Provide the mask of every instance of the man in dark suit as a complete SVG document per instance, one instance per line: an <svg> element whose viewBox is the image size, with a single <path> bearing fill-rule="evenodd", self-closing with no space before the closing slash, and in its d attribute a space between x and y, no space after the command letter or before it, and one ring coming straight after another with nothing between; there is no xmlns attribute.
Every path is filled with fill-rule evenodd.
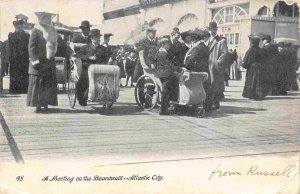
<svg viewBox="0 0 300 194"><path fill-rule="evenodd" d="M156 68L158 76L160 79L162 83L162 91L161 104L160 115L165 115L169 114L168 108L170 100L176 100L178 91L178 79L175 74L176 69L178 72L180 69L179 67L175 67L170 59L168 55L168 51L169 51L171 47L171 43L168 38L163 38L159 41L161 46L158 51L157 55L157 59Z"/></svg>
<svg viewBox="0 0 300 194"><path fill-rule="evenodd" d="M108 34L104 34L104 43L103 41L102 46L106 48L106 52L107 56L111 56L112 54L112 49L109 43L110 41L110 37L114 35L111 33L106 33Z"/></svg>
<svg viewBox="0 0 300 194"><path fill-rule="evenodd" d="M82 43L89 44L91 41L89 34L90 33L90 29L91 25L90 25L89 21L85 20L83 22L82 20L80 27L79 25L80 30L81 28L82 34L78 34L74 35L73 39L72 40L73 43Z"/></svg>
<svg viewBox="0 0 300 194"><path fill-rule="evenodd" d="M76 57L80 58L82 61L82 71L76 86L77 97L80 105L82 106L86 106L87 104L87 91L89 86L88 73L88 68L90 64L100 64L107 63L108 61L108 57L105 52L105 47L103 47L100 43L100 36L101 38L100 30L96 29L93 29L90 31L91 43L87 45L82 47L76 54Z"/></svg>
<svg viewBox="0 0 300 194"><path fill-rule="evenodd" d="M178 28L173 28L173 30L171 33L170 39L171 41L171 45L170 52L169 50L170 56L172 61L175 66L182 67L184 66L183 62L184 62L185 55L186 53L189 49L185 44L179 41L180 36L181 36L180 32Z"/></svg>
<svg viewBox="0 0 300 194"><path fill-rule="evenodd" d="M209 77L203 84L206 94L206 99L204 103L204 108L206 112L210 111L212 102L211 101L211 93L210 89L211 85L209 67L208 61L209 55L209 49L206 45L205 42L209 37L210 35L208 31L200 29L195 29L192 33L191 31L191 36L193 44L192 48L187 51L184 62L185 68L191 71L198 72L204 72L208 73Z"/></svg>

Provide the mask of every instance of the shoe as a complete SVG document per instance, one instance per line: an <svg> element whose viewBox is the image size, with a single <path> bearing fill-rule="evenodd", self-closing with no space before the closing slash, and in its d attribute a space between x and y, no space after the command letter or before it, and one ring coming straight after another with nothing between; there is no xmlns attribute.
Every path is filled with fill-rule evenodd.
<svg viewBox="0 0 300 194"><path fill-rule="evenodd" d="M35 113L39 113L42 112L41 106L37 106L35 110Z"/></svg>
<svg viewBox="0 0 300 194"><path fill-rule="evenodd" d="M216 102L214 102L214 110L216 110L220 109L220 102L218 101Z"/></svg>
<svg viewBox="0 0 300 194"><path fill-rule="evenodd" d="M135 87L132 83L131 86L131 87Z"/></svg>
<svg viewBox="0 0 300 194"><path fill-rule="evenodd" d="M167 111L163 111L165 112L159 112L159 115L169 115L171 114Z"/></svg>
<svg viewBox="0 0 300 194"><path fill-rule="evenodd" d="M49 110L48 109L48 105L45 105L44 108L45 111Z"/></svg>

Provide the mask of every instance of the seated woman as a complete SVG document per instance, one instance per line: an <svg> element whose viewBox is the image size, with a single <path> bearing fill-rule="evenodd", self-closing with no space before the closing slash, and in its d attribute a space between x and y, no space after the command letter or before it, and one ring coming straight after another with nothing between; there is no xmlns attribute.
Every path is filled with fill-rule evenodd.
<svg viewBox="0 0 300 194"><path fill-rule="evenodd" d="M96 29L92 29L90 32L91 41L88 45L84 46L76 53L76 57L80 58L82 61L82 65L83 65L82 69L81 74L78 81L76 85L76 94L80 105L82 106L86 106L87 104L88 94L87 92L89 87L88 72L88 68L90 64L100 64L107 63L108 61L108 57L105 52L106 48L101 45L100 44L100 30Z"/></svg>
<svg viewBox="0 0 300 194"><path fill-rule="evenodd" d="M195 29L195 30L191 32L191 38L193 43L193 47L188 50L185 57L184 64L186 69L195 72L205 72L209 74L209 68L208 59L210 54L209 53L209 49L205 44L205 42L210 36L209 32L205 30L199 29ZM211 108L212 104L210 96L211 96L210 87L211 87L210 76L209 77L203 84L206 95L206 100L204 103L204 108L207 113Z"/></svg>
<svg viewBox="0 0 300 194"><path fill-rule="evenodd" d="M160 41L160 45L161 45L157 54L157 61L156 66L157 74L160 79L162 83L162 91L161 104L160 115L168 115L169 113L168 107L171 100L175 100L177 99L178 89L178 79L176 75L176 70L178 71L182 68L176 67L174 66L169 58L168 52L171 46L171 44L170 40L166 38L162 38Z"/></svg>

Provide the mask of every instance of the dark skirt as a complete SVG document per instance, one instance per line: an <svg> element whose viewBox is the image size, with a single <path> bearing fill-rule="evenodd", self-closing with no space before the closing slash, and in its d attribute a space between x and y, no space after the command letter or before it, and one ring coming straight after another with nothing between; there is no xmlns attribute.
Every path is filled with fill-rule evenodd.
<svg viewBox="0 0 300 194"><path fill-rule="evenodd" d="M10 77L9 92L12 93L16 94L17 93L26 93L28 88L28 64L16 64L12 64L10 70ZM27 65L27 69L26 66Z"/></svg>
<svg viewBox="0 0 300 194"><path fill-rule="evenodd" d="M248 70L247 69L246 76L245 85L243 91L243 97L251 99L261 100L262 99L265 97L264 86L262 82L262 73L260 68L260 64L255 62L255 64L254 62Z"/></svg>
<svg viewBox="0 0 300 194"><path fill-rule="evenodd" d="M27 95L27 106L34 106L32 107L40 106L44 106L49 105L56 106L58 105L57 94L57 88L56 77L55 73L50 75L42 76L33 75L29 75L29 83Z"/></svg>
<svg viewBox="0 0 300 194"><path fill-rule="evenodd" d="M119 66L120 70L120 78L126 78L126 76L125 72L124 65L123 61L118 61L117 64Z"/></svg>

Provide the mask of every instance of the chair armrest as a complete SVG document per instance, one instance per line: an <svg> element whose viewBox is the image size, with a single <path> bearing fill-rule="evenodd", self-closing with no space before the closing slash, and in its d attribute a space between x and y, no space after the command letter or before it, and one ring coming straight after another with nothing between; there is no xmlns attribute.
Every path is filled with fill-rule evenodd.
<svg viewBox="0 0 300 194"><path fill-rule="evenodd" d="M144 55L144 50L140 50L142 51L139 51L139 56L142 68L145 70L146 69L150 69L146 63Z"/></svg>

